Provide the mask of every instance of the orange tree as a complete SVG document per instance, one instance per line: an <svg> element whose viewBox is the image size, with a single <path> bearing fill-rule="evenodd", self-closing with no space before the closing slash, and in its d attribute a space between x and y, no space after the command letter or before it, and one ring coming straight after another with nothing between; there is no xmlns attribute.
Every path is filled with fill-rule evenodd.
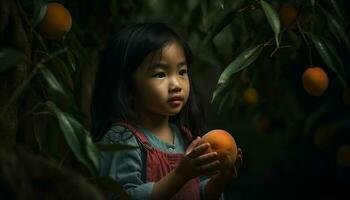
<svg viewBox="0 0 350 200"><path fill-rule="evenodd" d="M44 155L101 183L111 185L113 189L123 193L119 186L109 179L97 179L98 164L97 160L101 150L117 150L129 147L111 146L98 146L90 141L89 130L90 126L89 107L92 87L100 50L104 47L108 34L131 22L158 21L171 25L188 41L194 52L193 79L209 113L208 122L209 128L224 128L233 134L238 146L243 148L244 164L239 177L227 191L228 197L254 198L279 193L288 193L291 189L297 194L302 191L314 197L321 197L326 190L335 197L347 192L342 189L349 185L348 167L349 123L348 83L349 79L349 10L345 0L336 1L316 0L305 1L299 0L214 0L169 1L155 0L151 1L131 0L92 1L88 3L82 0L68 1L49 1L62 4L70 12L72 24L65 20L59 36L60 40L51 40L39 27L48 9L46 0L22 0L10 1L0 0L0 17L1 109L1 132L8 141L30 147L33 151ZM318 95L311 95L303 83L303 72L317 66L324 70L328 83L310 80ZM255 92L246 93L248 88L253 88ZM309 175L316 178L304 180Z"/></svg>

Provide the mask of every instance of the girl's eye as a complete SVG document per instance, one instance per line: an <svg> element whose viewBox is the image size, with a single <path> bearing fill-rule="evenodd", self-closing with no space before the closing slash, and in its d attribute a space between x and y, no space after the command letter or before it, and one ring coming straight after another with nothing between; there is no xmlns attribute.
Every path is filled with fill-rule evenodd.
<svg viewBox="0 0 350 200"><path fill-rule="evenodd" d="M153 77L160 78L161 78L165 77L165 73L163 72L158 72L159 73L155 73L153 76Z"/></svg>
<svg viewBox="0 0 350 200"><path fill-rule="evenodd" d="M179 74L182 75L182 76L187 74L187 69L183 69L179 71Z"/></svg>

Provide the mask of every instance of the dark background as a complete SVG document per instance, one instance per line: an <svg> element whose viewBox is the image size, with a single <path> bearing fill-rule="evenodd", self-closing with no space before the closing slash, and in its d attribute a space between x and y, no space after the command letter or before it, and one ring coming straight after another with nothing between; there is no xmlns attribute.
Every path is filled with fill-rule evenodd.
<svg viewBox="0 0 350 200"><path fill-rule="evenodd" d="M350 199L350 123L349 59L350 52L349 33L349 7L344 0L312 0L308 1L294 0L265 0L274 11L264 11L260 1L246 0L190 0L186 1L136 0L93 0L55 1L64 5L72 15L73 25L63 40L57 41L44 38L37 28L40 10L48 3L42 0L0 0L0 65L2 65L0 77L0 125L1 143L22 146L30 151L88 178L98 180L96 158L103 147L96 147L90 140L89 131L91 126L89 110L93 85L101 51L104 47L109 35L124 26L136 22L163 22L175 29L189 44L195 55L192 77L201 100L207 112L208 129L218 128L227 130L232 134L243 151L244 163L237 178L227 187L226 198L234 199ZM307 67L320 66L329 76L329 88L319 97L310 96L303 88L302 75ZM250 64L232 75L225 87L211 103L213 93L220 88L217 84L219 77L232 62L238 60ZM298 16L288 25L284 25L281 8L286 5L291 5ZM280 20L279 47L276 45L273 26L267 21L267 16ZM256 58L238 56L259 44L266 44ZM256 103L247 104L243 93L249 88L254 88L258 95ZM117 186L108 189L120 191ZM52 76L45 73L45 69L51 72ZM125 148L114 146L118 150Z"/></svg>

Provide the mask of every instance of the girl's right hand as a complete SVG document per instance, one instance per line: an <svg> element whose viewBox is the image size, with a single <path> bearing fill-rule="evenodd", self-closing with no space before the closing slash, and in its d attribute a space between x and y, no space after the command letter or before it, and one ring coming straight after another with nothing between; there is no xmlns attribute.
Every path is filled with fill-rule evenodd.
<svg viewBox="0 0 350 200"><path fill-rule="evenodd" d="M202 175L206 175L216 173L219 169L220 162L218 159L216 152L206 153L208 148L210 147L210 143L199 144L201 138L197 137L189 146L185 152L184 156L175 170L176 174L185 180L189 180L195 177Z"/></svg>

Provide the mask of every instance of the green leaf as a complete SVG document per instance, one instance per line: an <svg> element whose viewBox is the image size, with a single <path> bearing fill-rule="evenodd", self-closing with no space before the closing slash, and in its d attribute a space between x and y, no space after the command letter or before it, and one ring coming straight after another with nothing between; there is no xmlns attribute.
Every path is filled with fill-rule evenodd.
<svg viewBox="0 0 350 200"><path fill-rule="evenodd" d="M76 60L72 52L70 51L72 50L68 50L67 53L67 59L71 68L73 72L76 72L77 70L76 64Z"/></svg>
<svg viewBox="0 0 350 200"><path fill-rule="evenodd" d="M269 23L273 30L275 34L275 37L276 45L279 46L279 42L280 26L280 21L277 13L273 7L268 3L262 0L260 2L260 3L263 9Z"/></svg>
<svg viewBox="0 0 350 200"><path fill-rule="evenodd" d="M312 6L315 6L315 0L310 0Z"/></svg>
<svg viewBox="0 0 350 200"><path fill-rule="evenodd" d="M218 3L221 9L224 9L224 2L223 4L222 0L217 0Z"/></svg>
<svg viewBox="0 0 350 200"><path fill-rule="evenodd" d="M330 0L330 2L333 7L333 8L339 19L343 20L344 19L343 15L340 10L338 4L335 0Z"/></svg>
<svg viewBox="0 0 350 200"><path fill-rule="evenodd" d="M253 62L255 61L262 51L264 46L265 45L261 44L249 49L248 49L243 52L231 63L229 65L224 71L221 75L218 81L218 85L226 83L227 80L234 74L247 67Z"/></svg>
<svg viewBox="0 0 350 200"><path fill-rule="evenodd" d="M338 78L345 87L346 83L343 71L344 68L342 62L333 46L324 39L310 33L306 33L310 38L315 46L320 56L327 66L331 68L336 74Z"/></svg>
<svg viewBox="0 0 350 200"><path fill-rule="evenodd" d="M22 62L23 62L25 58L24 54L16 50L8 48L7 48L0 50L0 73L2 73Z"/></svg>
<svg viewBox="0 0 350 200"><path fill-rule="evenodd" d="M73 117L72 116L67 114L67 117L76 132L80 143L86 156L85 156L89 162L90 163L91 163L96 171L99 169L99 164L100 164L99 160L100 156L100 152L97 147L93 142L90 135L91 135L90 132L85 129L84 126Z"/></svg>
<svg viewBox="0 0 350 200"><path fill-rule="evenodd" d="M105 191L109 192L113 192L118 194L118 198L116 199L130 199L129 195L128 194L120 184L113 179L109 177L101 176L97 177L93 177L90 181L99 188Z"/></svg>
<svg viewBox="0 0 350 200"><path fill-rule="evenodd" d="M34 10L33 21L33 25L34 27L38 25L42 20L45 16L47 9L47 0L35 0L34 3Z"/></svg>
<svg viewBox="0 0 350 200"><path fill-rule="evenodd" d="M218 22L215 22L215 25L207 35L204 39L203 46L206 46L209 42L210 41L224 28L231 23L231 22L235 16L236 15L236 11L235 10L231 10L227 12L226 12L220 17L219 18Z"/></svg>
<svg viewBox="0 0 350 200"><path fill-rule="evenodd" d="M95 144L100 151L115 151L130 150L139 148L138 146L134 146L123 144L104 144L99 143Z"/></svg>
<svg viewBox="0 0 350 200"><path fill-rule="evenodd" d="M68 86L71 90L74 90L74 83L70 72L65 62L61 59L57 57L56 58L52 60L53 66L52 66L56 73L59 74L60 77L64 85L64 86Z"/></svg>
<svg viewBox="0 0 350 200"><path fill-rule="evenodd" d="M228 90L231 88L228 80L227 82L226 82L223 84L217 85L215 90L214 90L211 102L213 103L216 99L221 99L222 97L227 91Z"/></svg>
<svg viewBox="0 0 350 200"><path fill-rule="evenodd" d="M52 72L41 64L38 65L41 65L40 69L43 76L48 83L51 89L52 89L56 92L65 96L65 92L63 88Z"/></svg>
<svg viewBox="0 0 350 200"><path fill-rule="evenodd" d="M333 34L339 41L340 43L341 41L345 44L349 51L350 53L350 44L348 36L343 28L337 20L330 14L324 10L322 11L324 11L327 18L327 21L330 27L330 29Z"/></svg>
<svg viewBox="0 0 350 200"><path fill-rule="evenodd" d="M64 136L66 141L70 148L73 152L76 157L82 164L88 168L91 174L96 175L97 173L97 169L92 165L90 163L86 156L85 151L86 146L82 146L82 145L76 132L69 118L66 113L65 113L58 108L55 103L49 101L48 100L47 105L56 116L57 117L59 126Z"/></svg>

